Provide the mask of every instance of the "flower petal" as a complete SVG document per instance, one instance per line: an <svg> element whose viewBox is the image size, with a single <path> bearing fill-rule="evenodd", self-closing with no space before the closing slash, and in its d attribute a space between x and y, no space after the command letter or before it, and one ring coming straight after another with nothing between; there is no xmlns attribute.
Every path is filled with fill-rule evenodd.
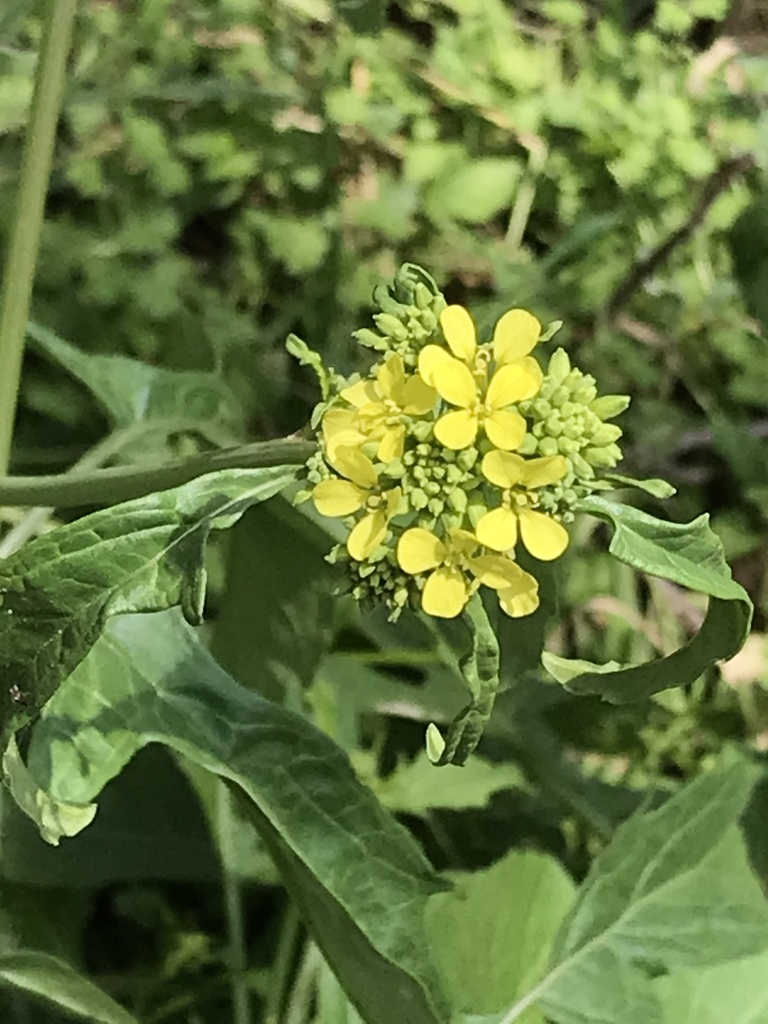
<svg viewBox="0 0 768 1024"><path fill-rule="evenodd" d="M456 568L440 567L430 574L426 582L422 595L422 608L428 614L442 618L453 618L460 614L467 602L469 595L469 590L465 576Z"/></svg>
<svg viewBox="0 0 768 1024"><path fill-rule="evenodd" d="M467 408L475 404L478 399L478 389L475 379L467 366L457 359L450 358L450 361L444 361L436 367L432 375L434 385L441 397L453 405L463 408Z"/></svg>
<svg viewBox="0 0 768 1024"><path fill-rule="evenodd" d="M399 509L402 496L402 491L400 487L395 487L388 491L384 496L386 503L386 517L388 521L396 515Z"/></svg>
<svg viewBox="0 0 768 1024"><path fill-rule="evenodd" d="M517 541L518 531L516 514L507 508L499 507L483 515L477 524L476 533L478 539L482 545L494 551L504 552L514 548Z"/></svg>
<svg viewBox="0 0 768 1024"><path fill-rule="evenodd" d="M465 362L473 361L476 351L476 329L471 316L465 308L459 305L449 305L441 313L439 319L441 327L447 343L454 355Z"/></svg>
<svg viewBox="0 0 768 1024"><path fill-rule="evenodd" d="M401 356L393 352L380 367L377 373L376 378L379 393L381 397L397 399L397 394L403 387L405 380L404 366Z"/></svg>
<svg viewBox="0 0 768 1024"><path fill-rule="evenodd" d="M569 468L566 459L560 455L530 459L524 462L523 477L522 481L527 489L535 489L558 481L565 477Z"/></svg>
<svg viewBox="0 0 768 1024"><path fill-rule="evenodd" d="M335 408L327 410L323 415L321 421L323 438L327 444L336 435L342 432L353 431L357 431L358 425L357 412L353 410Z"/></svg>
<svg viewBox="0 0 768 1024"><path fill-rule="evenodd" d="M497 365L516 361L529 354L534 348L541 334L541 325L534 315L523 309L517 308L508 311L500 318L496 325L493 338L493 345L494 357Z"/></svg>
<svg viewBox="0 0 768 1024"><path fill-rule="evenodd" d="M529 358L512 364L504 365L494 373L487 390L486 399L487 404L493 409L502 409L516 402L531 398L539 391L543 380L543 375L538 363L533 359Z"/></svg>
<svg viewBox="0 0 768 1024"><path fill-rule="evenodd" d="M527 430L526 420L516 411L497 410L485 418L484 425L486 434L493 444L499 449L506 451L518 448L524 440Z"/></svg>
<svg viewBox="0 0 768 1024"><path fill-rule="evenodd" d="M406 530L400 538L397 548L397 561L404 572L412 575L421 573L439 566L443 561L446 555L446 549L443 543L436 535L425 529L417 527Z"/></svg>
<svg viewBox="0 0 768 1024"><path fill-rule="evenodd" d="M518 512L520 523L521 538L528 551L535 557L543 561L550 561L557 558L563 554L569 544L569 536L567 530L558 522L546 514L522 507Z"/></svg>
<svg viewBox="0 0 768 1024"><path fill-rule="evenodd" d="M501 590L515 586L519 583L521 576L528 576L518 564L511 559L502 555L495 554L480 556L473 559L470 564L471 570L482 584L496 590Z"/></svg>
<svg viewBox="0 0 768 1024"><path fill-rule="evenodd" d="M414 374L407 379L401 393L400 403L403 412L409 415L423 415L431 411L434 407L438 397L437 392L423 380L421 376Z"/></svg>
<svg viewBox="0 0 768 1024"><path fill-rule="evenodd" d="M312 491L312 499L318 512L322 515L329 517L345 517L364 507L367 497L367 493L349 481L332 479L323 481L316 485Z"/></svg>
<svg viewBox="0 0 768 1024"><path fill-rule="evenodd" d="M498 592L499 603L502 610L509 616L514 618L526 616L534 612L539 607L538 584L535 578L529 574L521 570L521 576L515 584Z"/></svg>
<svg viewBox="0 0 768 1024"><path fill-rule="evenodd" d="M386 464L396 459L400 459L404 453L405 425L399 424L393 427L386 427L379 443L377 454L380 461Z"/></svg>
<svg viewBox="0 0 768 1024"><path fill-rule="evenodd" d="M488 481L503 489L508 489L518 484L524 479L525 468L525 460L520 456L507 451L493 450L484 456L481 466L482 472Z"/></svg>
<svg viewBox="0 0 768 1024"><path fill-rule="evenodd" d="M450 529L449 534L449 546L451 550L460 554L471 556L478 548L479 542L476 536L470 531L455 527Z"/></svg>
<svg viewBox="0 0 768 1024"><path fill-rule="evenodd" d="M445 349L437 345L431 344L424 347L419 354L418 363L419 374L426 384L432 386L434 383L433 377L434 371L438 366L453 358Z"/></svg>
<svg viewBox="0 0 768 1024"><path fill-rule="evenodd" d="M340 392L341 397L356 408L360 408L368 403L380 400L380 395L375 381L368 380L362 380Z"/></svg>
<svg viewBox="0 0 768 1024"><path fill-rule="evenodd" d="M339 435L332 447L327 453L327 458L332 467L343 476L362 488L369 489L375 487L378 477L373 463L359 448L343 443L339 443L339 438L346 438L348 435Z"/></svg>
<svg viewBox="0 0 768 1024"><path fill-rule="evenodd" d="M434 428L434 434L436 438L444 447L454 450L459 450L470 446L474 441L477 435L479 423L476 415L462 409L454 412L448 413L436 421Z"/></svg>
<svg viewBox="0 0 768 1024"><path fill-rule="evenodd" d="M388 520L384 510L378 510L365 516L353 528L347 540L347 549L352 558L359 561L365 560L382 542L386 536Z"/></svg>

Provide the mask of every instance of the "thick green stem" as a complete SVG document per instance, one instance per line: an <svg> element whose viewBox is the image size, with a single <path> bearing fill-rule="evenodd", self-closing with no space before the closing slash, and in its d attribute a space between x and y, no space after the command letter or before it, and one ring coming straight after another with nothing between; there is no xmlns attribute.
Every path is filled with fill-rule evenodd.
<svg viewBox="0 0 768 1024"><path fill-rule="evenodd" d="M6 473L9 463L25 335L55 140L77 0L49 0L42 43L37 65L34 91L21 168L19 192L6 260L0 304L0 474Z"/></svg>
<svg viewBox="0 0 768 1024"><path fill-rule="evenodd" d="M231 468L253 468L286 465L302 465L316 450L316 443L309 441L281 439L251 444L172 461L156 466L118 466L86 473L74 472L59 475L24 477L0 477L0 505L21 506L45 506L61 508L103 504L111 505L182 485L205 474Z"/></svg>

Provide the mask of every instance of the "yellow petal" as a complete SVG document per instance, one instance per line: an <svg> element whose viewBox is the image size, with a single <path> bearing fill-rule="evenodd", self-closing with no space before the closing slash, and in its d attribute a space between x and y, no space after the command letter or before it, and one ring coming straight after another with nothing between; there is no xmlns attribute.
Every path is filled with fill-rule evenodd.
<svg viewBox="0 0 768 1024"><path fill-rule="evenodd" d="M453 405L463 408L468 408L478 401L478 389L473 375L465 364L456 359L450 358L450 361L445 361L436 367L433 373L433 383L440 396Z"/></svg>
<svg viewBox="0 0 768 1024"><path fill-rule="evenodd" d="M443 348L436 345L432 344L424 347L419 354L418 363L419 374L426 384L431 386L434 384L433 375L436 368L446 362L452 360L452 356Z"/></svg>
<svg viewBox="0 0 768 1024"><path fill-rule="evenodd" d="M327 452L328 461L337 472L362 488L371 489L377 484L377 474L373 463L359 448L340 443L334 443L332 449ZM340 438L347 435L339 435Z"/></svg>
<svg viewBox="0 0 768 1024"><path fill-rule="evenodd" d="M450 305L442 311L439 318L441 327L449 347L456 357L466 362L471 362L474 358L476 350L476 332L474 323L470 314L465 308L459 305Z"/></svg>
<svg viewBox="0 0 768 1024"><path fill-rule="evenodd" d="M487 436L497 448L506 451L518 448L524 440L527 430L526 420L516 411L497 410L485 418L484 425Z"/></svg>
<svg viewBox="0 0 768 1024"><path fill-rule="evenodd" d="M467 582L463 574L455 568L441 567L429 575L422 593L422 608L428 614L442 618L453 618L461 613L467 602L469 595Z"/></svg>
<svg viewBox="0 0 768 1024"><path fill-rule="evenodd" d="M476 438L479 424L477 416L464 409L445 414L435 423L434 430L435 437L444 447L454 450L459 450L470 446Z"/></svg>
<svg viewBox="0 0 768 1024"><path fill-rule="evenodd" d="M496 590L503 590L517 585L522 576L528 576L520 566L509 558L501 555L485 555L472 559L470 566L471 570L482 584Z"/></svg>
<svg viewBox="0 0 768 1024"><path fill-rule="evenodd" d="M322 515L329 517L342 517L351 514L364 506L368 494L349 481L343 480L325 480L316 485L312 492L312 498L318 512Z"/></svg>
<svg viewBox="0 0 768 1024"><path fill-rule="evenodd" d="M404 571L412 575L427 571L441 565L446 555L446 549L444 544L436 535L425 529L416 527L409 529L402 535L397 547L397 562Z"/></svg>
<svg viewBox="0 0 768 1024"><path fill-rule="evenodd" d="M380 461L386 464L394 460L402 457L404 451L405 425L398 425L386 428L379 444L377 454Z"/></svg>
<svg viewBox="0 0 768 1024"><path fill-rule="evenodd" d="M383 510L378 510L365 516L354 527L347 540L347 549L352 558L359 561L365 560L382 542L386 536L388 520Z"/></svg>
<svg viewBox="0 0 768 1024"><path fill-rule="evenodd" d="M525 310L517 308L507 311L496 324L493 340L494 357L497 365L515 361L529 354L534 348L541 334L541 326L538 320L532 314Z"/></svg>
<svg viewBox="0 0 768 1024"><path fill-rule="evenodd" d="M402 491L400 487L393 488L384 495L386 502L386 517L388 521L397 514L400 504L402 495Z"/></svg>
<svg viewBox="0 0 768 1024"><path fill-rule="evenodd" d="M364 432L363 443L368 440L384 425L389 417L389 411L383 402L373 402L362 406L356 413L358 421L359 430ZM336 440L337 445L340 442Z"/></svg>
<svg viewBox="0 0 768 1024"><path fill-rule="evenodd" d="M337 434L341 432L357 431L358 427L357 415L356 411L336 408L327 410L323 415L321 423L323 436L326 444Z"/></svg>
<svg viewBox="0 0 768 1024"><path fill-rule="evenodd" d="M499 603L502 610L509 616L514 618L526 616L534 612L539 607L538 584L534 577L521 570L521 575L515 584L498 592Z"/></svg>
<svg viewBox="0 0 768 1024"><path fill-rule="evenodd" d="M377 372L377 384L380 395L386 398L396 398L398 392L402 389L405 379L404 367L402 359L398 354L391 354Z"/></svg>
<svg viewBox="0 0 768 1024"><path fill-rule="evenodd" d="M568 464L565 458L560 455L531 459L524 462L523 479L524 486L529 489L535 489L556 482L566 476L568 469Z"/></svg>
<svg viewBox="0 0 768 1024"><path fill-rule="evenodd" d="M438 397L437 393L434 388L430 386L418 375L412 375L407 380L401 392L401 407L404 413L411 415L423 415L431 411L434 407Z"/></svg>
<svg viewBox="0 0 768 1024"><path fill-rule="evenodd" d="M526 462L521 456L505 451L499 451L495 450L487 453L484 457L481 466L483 474L490 482L503 489L508 489L523 481Z"/></svg>
<svg viewBox="0 0 768 1024"><path fill-rule="evenodd" d="M380 400L380 396L375 381L366 380L360 381L348 388L340 392L341 397L356 408L360 408L368 403Z"/></svg>
<svg viewBox="0 0 768 1024"><path fill-rule="evenodd" d="M512 364L504 365L494 373L487 390L486 401L489 406L495 410L504 408L512 404L532 397L539 391L543 378L542 371L534 359L528 359Z"/></svg>
<svg viewBox="0 0 768 1024"><path fill-rule="evenodd" d="M477 523L476 532L477 538L483 546L499 552L507 551L514 547L517 541L517 516L508 508L500 507L486 513Z"/></svg>
<svg viewBox="0 0 768 1024"><path fill-rule="evenodd" d="M449 545L452 551L469 556L473 554L477 549L479 545L477 537L469 531L458 528L451 528L449 534Z"/></svg>
<svg viewBox="0 0 768 1024"><path fill-rule="evenodd" d="M557 558L563 554L569 544L569 535L565 528L558 522L546 514L528 509L521 508L518 513L520 520L520 528L521 538L527 550L535 557L543 561L550 561Z"/></svg>

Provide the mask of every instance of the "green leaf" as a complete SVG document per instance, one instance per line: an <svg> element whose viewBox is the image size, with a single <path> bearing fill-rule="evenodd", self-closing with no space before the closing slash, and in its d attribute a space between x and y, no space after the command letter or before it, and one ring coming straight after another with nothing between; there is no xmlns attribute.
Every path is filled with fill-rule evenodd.
<svg viewBox="0 0 768 1024"><path fill-rule="evenodd" d="M639 571L658 576L708 595L711 599L706 617L698 633L680 649L665 657L637 666L598 665L583 661L571 661L551 655L544 655L544 664L554 677L574 693L594 693L615 704L635 701L667 688L689 684L716 662L733 656L741 647L749 632L753 605L745 590L733 580L719 539L710 528L706 514L687 524L666 523L629 506L621 505L594 496L580 501L578 509L609 521L616 527L609 548L612 555Z"/></svg>
<svg viewBox="0 0 768 1024"><path fill-rule="evenodd" d="M531 988L544 969L557 931L573 899L574 886L562 867L552 858L533 852L512 852L488 869L459 877L454 892L434 895L428 903L427 922L431 946L439 965L453 1010L480 1015L497 1013ZM541 1014L535 1009L524 1017L526 1024L543 1021Z"/></svg>
<svg viewBox="0 0 768 1024"><path fill-rule="evenodd" d="M673 496L676 492L676 488L665 480L657 478L639 479L621 474L610 472L603 474L602 478L619 486L639 489L658 499L666 499Z"/></svg>
<svg viewBox="0 0 768 1024"><path fill-rule="evenodd" d="M202 559L210 530L230 527L247 507L273 495L294 478L294 468L277 467L251 470L232 470L200 477L187 485L100 511L35 539L0 565L0 676L5 684L0 692L0 724L5 732L21 724L39 709L94 644L108 617L127 612L154 611L180 604L189 621L200 622L207 581Z"/></svg>
<svg viewBox="0 0 768 1024"><path fill-rule="evenodd" d="M383 804L392 811L423 815L435 808L465 809L484 807L493 794L504 789L519 788L524 784L524 777L518 768L508 763L495 764L475 756L463 766L447 765L435 771L435 761L425 751L409 763L400 764L385 780L372 779L370 785Z"/></svg>
<svg viewBox="0 0 768 1024"><path fill-rule="evenodd" d="M768 944L768 905L750 865L745 845L737 826L760 772L745 760L726 755L716 769L698 778L658 810L635 816L618 829L611 844L598 856L558 937L547 975L503 1020L510 1024L533 1002L560 1024L591 1022L662 1021L661 1006L650 982L660 972L711 965L756 953Z"/></svg>
<svg viewBox="0 0 768 1024"><path fill-rule="evenodd" d="M427 897L444 888L415 843L356 778L343 752L305 719L263 699L235 683L211 657L175 610L152 616L125 615L113 619L97 645L48 704L31 731L27 767L53 800L77 804L90 803L140 746L159 741L229 782L257 827L321 949L368 1024L391 1024L392 1019L417 1024L443 1024L442 1001L437 974L427 955L423 918Z"/></svg>
<svg viewBox="0 0 768 1024"><path fill-rule="evenodd" d="M167 424L168 432L184 430L203 434L216 444L233 444L244 436L244 412L236 396L217 373L173 370L154 366L119 355L102 355L85 353L42 326L29 322L26 333L36 346L84 384L97 400L114 427L126 427L141 421L156 420Z"/></svg>
<svg viewBox="0 0 768 1024"><path fill-rule="evenodd" d="M515 160L491 157L481 159L469 160L460 166L445 173L432 185L427 196L427 211L434 220L441 223L447 218L453 218L471 223L484 223L509 205L520 179L521 167Z"/></svg>
<svg viewBox="0 0 768 1024"><path fill-rule="evenodd" d="M0 954L0 982L40 997L59 1008L84 1019L102 1024L138 1024L135 1018L94 984L57 957L38 952L20 949L10 953Z"/></svg>
<svg viewBox="0 0 768 1024"><path fill-rule="evenodd" d="M663 1007L665 1024L723 1024L728 1021L737 1024L765 1024L768 1019L768 987L765 980L768 975L768 953L764 952L757 956L724 963L708 969L681 971L655 980L653 986Z"/></svg>
<svg viewBox="0 0 768 1024"><path fill-rule="evenodd" d="M382 31L385 22L386 4L383 0L333 0L333 4L338 14L355 33L362 35L377 34Z"/></svg>

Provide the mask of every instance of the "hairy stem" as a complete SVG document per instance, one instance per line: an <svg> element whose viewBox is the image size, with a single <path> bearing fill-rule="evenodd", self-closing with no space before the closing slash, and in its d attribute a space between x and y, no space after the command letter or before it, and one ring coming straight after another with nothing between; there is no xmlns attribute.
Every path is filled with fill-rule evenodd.
<svg viewBox="0 0 768 1024"><path fill-rule="evenodd" d="M0 474L6 473L9 463L18 394L25 335L55 140L77 0L49 0L43 38L37 64L34 92L21 167L19 191L7 255L0 305Z"/></svg>

